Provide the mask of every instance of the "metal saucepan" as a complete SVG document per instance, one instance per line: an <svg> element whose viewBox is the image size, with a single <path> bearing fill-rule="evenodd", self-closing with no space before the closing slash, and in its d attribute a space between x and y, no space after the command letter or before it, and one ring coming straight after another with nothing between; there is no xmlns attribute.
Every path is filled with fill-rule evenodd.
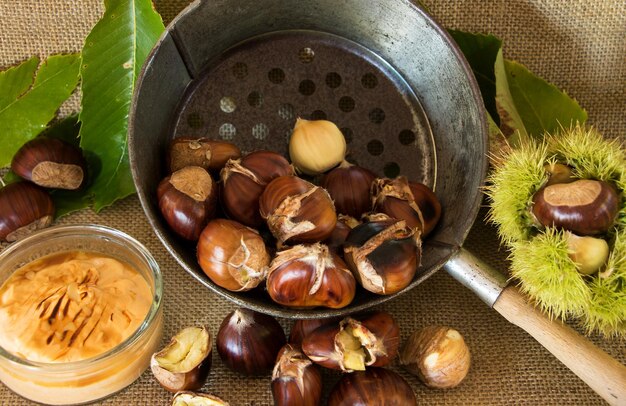
<svg viewBox="0 0 626 406"><path fill-rule="evenodd" d="M184 269L211 290L242 306L286 318L316 318L343 315L370 308L407 292L442 267L478 293L491 306L528 331L607 400L614 395L625 401L624 389L617 384L626 380L625 368L566 327L548 321L528 306L497 272L489 271L461 246L476 218L482 197L481 188L487 168L487 127L480 93L465 59L444 30L417 6L407 0L383 1L346 0L338 3L332 0L215 0L194 2L171 23L148 59L139 78L131 113L129 151L132 173L143 208L159 239ZM164 172L165 149L172 138L183 135L224 139L236 143L244 153L264 148L287 154L287 139L297 117L330 119L341 128L348 141L349 160L391 178L399 174L433 187L442 204L443 216L434 232L424 241L422 262L413 281L406 289L394 295L377 296L361 290L349 307L335 310L324 309L304 310L286 308L272 302L262 288L243 293L230 292L212 283L197 264L194 245L179 239L170 231L160 215L155 194ZM559 339L588 345L575 355Z"/></svg>

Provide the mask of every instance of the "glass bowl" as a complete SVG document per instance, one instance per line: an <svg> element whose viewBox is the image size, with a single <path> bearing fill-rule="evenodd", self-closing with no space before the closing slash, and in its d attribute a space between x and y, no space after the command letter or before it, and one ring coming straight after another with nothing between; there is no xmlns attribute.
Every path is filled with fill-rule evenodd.
<svg viewBox="0 0 626 406"><path fill-rule="evenodd" d="M133 267L147 282L153 299L147 314L134 333L112 348L98 355L78 361L62 362L37 362L28 360L5 350L0 342L0 380L18 395L37 402L56 405L88 403L108 396L123 389L135 381L149 366L150 358L160 344L163 322L161 301L163 288L162 276L158 265L148 250L139 242L123 232L101 225L71 225L52 227L38 232L8 247L0 253L0 286L4 283L16 270L33 261L51 254L74 251L82 251L112 257Z"/></svg>

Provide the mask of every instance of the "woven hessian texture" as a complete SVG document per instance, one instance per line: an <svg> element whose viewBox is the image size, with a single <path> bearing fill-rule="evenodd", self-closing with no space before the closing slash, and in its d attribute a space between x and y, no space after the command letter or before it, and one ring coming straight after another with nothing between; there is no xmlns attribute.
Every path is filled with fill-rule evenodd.
<svg viewBox="0 0 626 406"><path fill-rule="evenodd" d="M446 27L495 34L504 40L506 57L519 61L575 98L589 111L589 121L609 137L623 138L626 130L626 4L623 0L559 2L522 0L498 0L436 1L425 1L439 22ZM412 331L425 325L440 324L457 328L464 336L472 352L472 367L466 380L457 388L445 391L428 389L414 377L394 366L412 386L420 404L559 404L603 404L602 400L581 381L522 330L510 324L442 271L438 273L411 292L385 306L395 317L401 326L403 342ZM5 68L36 54L43 57L53 53L80 50L83 40L104 9L98 0L59 1L55 0L0 0L0 67ZM60 223L99 223L118 228L136 237L150 249L161 266L165 277L164 305L166 318L164 341L186 325L206 324L215 335L222 319L236 307L207 290L179 267L160 244L147 222L137 199L132 196L97 215L88 210L63 218ZM217 395L236 405L272 405L268 376L246 379L226 369L215 351L210 377L203 390ZM166 405L171 401L171 394L160 388L150 373L146 372L134 385L101 403L109 405ZM491 265L506 270L506 253L499 250L494 230L478 220L465 245ZM623 342L613 342L594 336L591 340L621 362L626 364L626 353ZM170 0L155 3L166 24L190 2ZM30 404L0 385L0 405ZM78 98L74 96L63 108L62 115L78 109ZM337 379L337 374L325 373L325 394ZM291 322L282 320L287 332Z"/></svg>

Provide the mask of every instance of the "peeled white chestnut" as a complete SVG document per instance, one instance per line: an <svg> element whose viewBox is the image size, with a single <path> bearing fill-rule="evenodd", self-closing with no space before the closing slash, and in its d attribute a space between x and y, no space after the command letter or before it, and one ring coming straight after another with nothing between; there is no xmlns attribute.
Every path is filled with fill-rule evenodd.
<svg viewBox="0 0 626 406"><path fill-rule="evenodd" d="M335 227L337 217L333 203L327 191L304 180L295 176L282 176L275 179L267 185L260 198L260 214L266 220L270 230L279 243L296 243L319 242L329 237Z"/></svg>
<svg viewBox="0 0 626 406"><path fill-rule="evenodd" d="M374 173L365 168L351 164L344 160L339 166L328 173L324 175L320 185L327 190L334 202L337 213L339 213L358 218L363 214L370 211L372 207L372 200L370 196L370 191L372 183L377 177Z"/></svg>
<svg viewBox="0 0 626 406"><path fill-rule="evenodd" d="M157 189L157 194L159 209L170 228L179 236L190 241L196 241L204 227L215 214L217 198L217 186L209 173L203 168L196 166L188 166L173 173L160 182Z"/></svg>
<svg viewBox="0 0 626 406"><path fill-rule="evenodd" d="M321 375L316 365L304 355L298 347L291 344L287 344L280 350L272 375L271 388L275 406L316 406L320 404L322 389L322 382Z"/></svg>
<svg viewBox="0 0 626 406"><path fill-rule="evenodd" d="M74 190L79 188L85 183L87 176L87 165L80 148L59 139L40 136L24 144L13 157L11 164L11 168L17 175L42 187Z"/></svg>
<svg viewBox="0 0 626 406"><path fill-rule="evenodd" d="M400 364L413 374L417 375L425 385L435 388L451 388L457 386L466 376L470 368L471 358L469 350L461 334L456 330L442 326L429 326L413 333L408 339L400 353Z"/></svg>
<svg viewBox="0 0 626 406"><path fill-rule="evenodd" d="M207 170L216 171L221 170L229 159L237 159L241 157L241 152L237 146L228 142L207 139L207 138L181 137L172 140L168 148L167 162L170 172L174 172L187 166L198 166Z"/></svg>
<svg viewBox="0 0 626 406"><path fill-rule="evenodd" d="M209 331L204 327L189 327L180 331L173 337L168 345L160 351L154 354L151 359L151 369L154 376L165 389L171 392L176 392L186 390L196 390L202 387L209 374L212 362L212 341Z"/></svg>
<svg viewBox="0 0 626 406"><path fill-rule="evenodd" d="M200 235L197 247L197 261L204 272L215 284L232 291L246 291L254 288L264 281L267 275L270 257L263 240L256 230L251 229L231 220L223 219L214 219L207 224Z"/></svg>
<svg viewBox="0 0 626 406"><path fill-rule="evenodd" d="M49 226L53 221L55 210L54 204L49 194L41 188L29 182L17 182L8 185L0 189L0 240L4 240L12 242L22 238L35 231Z"/></svg>
<svg viewBox="0 0 626 406"><path fill-rule="evenodd" d="M229 403L223 400L216 396L210 394L202 393L195 393L187 391L183 391L176 394L172 401L172 406L229 406Z"/></svg>
<svg viewBox="0 0 626 406"><path fill-rule="evenodd" d="M346 149L346 144L344 136L335 124L326 120L317 120L311 121L298 118L295 124L294 129L289 141L289 153L291 160L298 171L310 175L315 175L320 174L336 166L344 160Z"/></svg>
<svg viewBox="0 0 626 406"><path fill-rule="evenodd" d="M578 236L570 232L564 233L568 244L568 255L575 264L576 268L581 274L590 275L595 273L601 269L606 264L610 252L608 243L604 239L587 236Z"/></svg>

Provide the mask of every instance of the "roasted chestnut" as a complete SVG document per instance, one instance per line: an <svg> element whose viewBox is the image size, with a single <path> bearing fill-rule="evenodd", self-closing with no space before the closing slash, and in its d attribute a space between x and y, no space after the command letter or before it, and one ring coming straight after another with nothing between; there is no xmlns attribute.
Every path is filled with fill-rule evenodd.
<svg viewBox="0 0 626 406"><path fill-rule="evenodd" d="M372 200L370 196L370 191L372 183L376 178L375 174L367 169L351 164L344 160L339 166L328 173L322 179L321 186L327 190L334 202L337 213L345 214L358 219L362 214L370 211L372 207Z"/></svg>
<svg viewBox="0 0 626 406"><path fill-rule="evenodd" d="M80 188L85 183L87 176L87 165L80 148L59 139L42 136L25 143L14 156L11 163L11 170L21 177L43 187L73 190Z"/></svg>
<svg viewBox="0 0 626 406"><path fill-rule="evenodd" d="M302 342L303 352L313 361L327 368L349 372L357 370L365 370L366 366L386 366L394 359L398 352L399 340L399 327L391 315L383 311L377 311L343 319L338 325L332 324L322 326L305 336Z"/></svg>
<svg viewBox="0 0 626 406"><path fill-rule="evenodd" d="M258 313L247 309L241 308L229 314L222 322L217 336L216 345L217 351L225 365L235 371L247 375L256 375L269 373L273 367L279 351L286 342L284 331L276 319L268 315Z"/></svg>
<svg viewBox="0 0 626 406"><path fill-rule="evenodd" d="M29 182L17 182L8 185L0 189L0 240L4 240L12 242L22 238L34 231L48 226L52 223L55 211L54 204L48 193L39 187Z"/></svg>
<svg viewBox="0 0 626 406"><path fill-rule="evenodd" d="M369 368L365 371L359 371L349 374L344 374L340 380L331 391L328 402L328 406L359 406L382 405L398 405L407 406L418 405L414 392L408 383L399 375L392 371L382 368Z"/></svg>
<svg viewBox="0 0 626 406"><path fill-rule="evenodd" d="M421 243L414 229L407 227L405 221L391 220L373 221L361 224L353 229L348 236L344 244L344 257L348 265L361 285L367 290L377 294L388 295L400 291L410 284L415 274L421 258Z"/></svg>
<svg viewBox="0 0 626 406"><path fill-rule="evenodd" d="M321 375L317 367L295 346L291 344L287 344L280 350L276 364L273 371L271 386L275 406L314 406L319 405L321 397L322 387Z"/></svg>
<svg viewBox="0 0 626 406"><path fill-rule="evenodd" d="M251 227L257 227L262 225L264 221L259 212L259 199L267 184L277 177L294 174L293 168L285 158L277 153L269 151L256 151L236 160L229 160L221 172L222 188L222 200L225 211L229 217Z"/></svg>
<svg viewBox="0 0 626 406"><path fill-rule="evenodd" d="M342 214L337 215L337 221L335 227L330 235L324 242L328 247L330 251L343 257L343 245L348 235L353 228L360 224L360 222L352 217Z"/></svg>
<svg viewBox="0 0 626 406"><path fill-rule="evenodd" d="M308 319L296 320L293 325L291 329L289 337L288 342L295 345L300 346L304 337L323 325L332 324L338 325L340 319L335 317L331 318L323 319Z"/></svg>
<svg viewBox="0 0 626 406"><path fill-rule="evenodd" d="M343 308L353 300L356 289L356 282L351 272L341 258L329 252L328 247L319 243L309 245L298 245L278 253L275 259L271 262L267 277L267 290L272 300L285 306L303 308L322 306L332 308Z"/></svg>
<svg viewBox="0 0 626 406"><path fill-rule="evenodd" d="M412 228L416 228L420 230L422 238L426 237L434 228L440 219L442 210L441 205L437 197L427 186L417 182L409 182L406 178L401 176L394 179L386 179L388 178L376 179L372 184L372 191L373 207L374 211L382 212L393 218L401 220L405 220L407 225Z"/></svg>
<svg viewBox="0 0 626 406"><path fill-rule="evenodd" d="M151 370L158 382L168 391L175 392L186 390L196 390L202 387L208 376L212 362L212 342L210 334L205 327L188 327L177 333L166 347L151 356Z"/></svg>
<svg viewBox="0 0 626 406"><path fill-rule="evenodd" d="M557 183L542 188L533 196L532 212L538 223L546 227L552 226L570 231L578 235L593 235L605 233L614 225L619 209L619 199L616 189L609 183L596 180L583 179L568 183Z"/></svg>
<svg viewBox="0 0 626 406"><path fill-rule="evenodd" d="M248 228L234 221L225 219L214 219L208 223L200 235L197 247L197 257L199 265L207 276L216 284L231 291L247 291L257 286L266 278L270 259L264 241L255 230Z"/></svg>
<svg viewBox="0 0 626 406"><path fill-rule="evenodd" d="M184 391L176 394L172 401L172 406L229 406L229 403L223 400L216 396L210 394L202 393L196 393Z"/></svg>
<svg viewBox="0 0 626 406"><path fill-rule="evenodd" d="M221 170L229 159L237 159L241 157L241 152L237 146L231 143L204 138L182 137L172 139L168 148L167 162L170 172L174 172L187 166L198 166L207 170L216 171Z"/></svg>
<svg viewBox="0 0 626 406"><path fill-rule="evenodd" d="M196 241L204 227L215 214L217 197L217 186L208 172L203 168L196 166L188 166L173 173L160 182L157 189L157 193L159 208L164 218L172 230L178 235L187 240Z"/></svg>
<svg viewBox="0 0 626 406"><path fill-rule="evenodd" d="M333 203L327 191L295 176L282 176L269 183L263 192L260 199L260 214L266 220L270 230L280 243L295 243L318 242L328 238L335 227L337 217Z"/></svg>

